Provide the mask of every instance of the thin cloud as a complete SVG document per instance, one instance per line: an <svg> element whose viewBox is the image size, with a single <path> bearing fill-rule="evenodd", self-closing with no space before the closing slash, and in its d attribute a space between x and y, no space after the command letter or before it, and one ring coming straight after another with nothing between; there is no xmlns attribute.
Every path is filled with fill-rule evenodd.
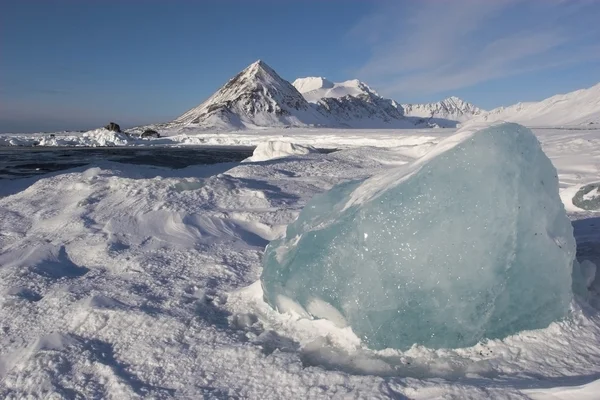
<svg viewBox="0 0 600 400"><path fill-rule="evenodd" d="M435 93L463 88L494 79L596 59L600 59L600 55L590 43L597 43L600 33L597 29L590 29L586 21L592 21L600 15L600 9L597 2L589 1L576 2L560 0L539 1L519 0L466 0L444 1L425 0L418 2L404 2L386 3L373 14L365 17L350 33L351 39L360 41L369 48L370 58L355 73L361 78L379 88L383 95L394 96Z"/></svg>

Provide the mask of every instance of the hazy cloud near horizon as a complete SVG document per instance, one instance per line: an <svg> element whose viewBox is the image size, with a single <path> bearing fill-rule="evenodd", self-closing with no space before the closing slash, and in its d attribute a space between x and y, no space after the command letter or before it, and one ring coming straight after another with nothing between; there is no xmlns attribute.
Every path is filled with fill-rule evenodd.
<svg viewBox="0 0 600 400"><path fill-rule="evenodd" d="M348 35L369 49L371 57L355 72L360 78L381 89L381 94L389 96L419 93L436 93L463 88L494 79L600 59L600 2L592 0L573 1L561 0L534 1L526 0L468 0L442 1L425 0L418 2L385 2L373 13L363 18Z"/></svg>

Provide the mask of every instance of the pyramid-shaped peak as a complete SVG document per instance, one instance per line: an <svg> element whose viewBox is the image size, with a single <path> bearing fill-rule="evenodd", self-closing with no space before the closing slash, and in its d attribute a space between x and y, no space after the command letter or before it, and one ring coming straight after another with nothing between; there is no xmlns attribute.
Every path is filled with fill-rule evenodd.
<svg viewBox="0 0 600 400"><path fill-rule="evenodd" d="M278 77L277 73L265 62L263 60L259 59L253 63L248 66L242 73L253 75L255 75L261 73L265 73L268 75L276 76Z"/></svg>
<svg viewBox="0 0 600 400"><path fill-rule="evenodd" d="M201 124L216 120L222 125L239 127L248 126L260 126L301 125L308 121L316 124L322 117L316 110L312 109L300 93L287 81L282 78L269 66L263 60L257 60L235 76L203 103L185 113L174 121L178 123L184 123Z"/></svg>

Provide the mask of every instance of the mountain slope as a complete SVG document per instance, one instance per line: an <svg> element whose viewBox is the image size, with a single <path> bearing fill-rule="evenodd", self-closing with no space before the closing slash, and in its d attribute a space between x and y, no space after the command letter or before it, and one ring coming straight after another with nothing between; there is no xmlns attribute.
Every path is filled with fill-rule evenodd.
<svg viewBox="0 0 600 400"><path fill-rule="evenodd" d="M539 102L534 102L520 103L507 107L502 107L494 109L482 115L479 119L490 121L502 120L520 123L529 126L537 127L552 126L576 126L600 124L600 83L590 88L579 90L565 94L556 95Z"/></svg>
<svg viewBox="0 0 600 400"><path fill-rule="evenodd" d="M453 96L439 102L422 104L402 104L405 116L410 117L414 117L423 119L442 127L455 127L460 123L469 120L475 116L482 114L485 111L457 97Z"/></svg>
<svg viewBox="0 0 600 400"><path fill-rule="evenodd" d="M379 129L394 128L415 128L415 124L404 117L404 112L401 106L393 100L383 98L366 84L356 79L335 83L321 77L308 77L296 79L292 85L299 91L308 102L315 104L320 113L330 120L334 124L342 127Z"/></svg>
<svg viewBox="0 0 600 400"><path fill-rule="evenodd" d="M320 112L325 116L331 120L333 119L337 124L344 127L374 129L405 128L415 128L415 124L404 117L402 108L399 104L392 100L382 98L372 94L361 94L356 96L348 95L341 97L326 97L319 100L316 104Z"/></svg>
<svg viewBox="0 0 600 400"><path fill-rule="evenodd" d="M237 75L203 103L180 116L172 123L182 125L196 125L203 128L234 129L286 126L302 126L322 124L327 123L323 116L312 107L292 85L281 77L265 63L259 60L249 66Z"/></svg>
<svg viewBox="0 0 600 400"><path fill-rule="evenodd" d="M365 84L356 80L335 84L323 78L305 78L295 81L296 87L280 77L277 73L264 62L260 60L252 64L231 80L203 103L185 113L171 123L166 127L178 127L189 126L204 129L224 130L251 129L266 127L293 127L310 126L381 129L392 128L414 128L415 124L404 117L402 107L394 101L382 98ZM310 103L297 88L310 94ZM329 94L335 97L320 98L321 94Z"/></svg>

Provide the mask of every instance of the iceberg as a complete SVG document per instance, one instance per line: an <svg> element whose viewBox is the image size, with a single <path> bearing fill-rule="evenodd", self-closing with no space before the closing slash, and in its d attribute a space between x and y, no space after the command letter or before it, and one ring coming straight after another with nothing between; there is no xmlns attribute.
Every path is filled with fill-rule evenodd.
<svg viewBox="0 0 600 400"><path fill-rule="evenodd" d="M484 339L502 338L524 330L543 328L567 315L573 294L572 281L575 247L572 227L559 196L557 172L531 131L517 124L505 123L483 127L475 125L468 126L441 142L429 153L414 162L362 180L345 183L315 197L304 207L296 221L289 225L283 238L270 243L265 250L261 280L265 301L280 312L293 312L309 318L327 318L339 326L348 326L372 349L394 348L403 350L417 344L433 348L457 348L471 346Z"/></svg>

